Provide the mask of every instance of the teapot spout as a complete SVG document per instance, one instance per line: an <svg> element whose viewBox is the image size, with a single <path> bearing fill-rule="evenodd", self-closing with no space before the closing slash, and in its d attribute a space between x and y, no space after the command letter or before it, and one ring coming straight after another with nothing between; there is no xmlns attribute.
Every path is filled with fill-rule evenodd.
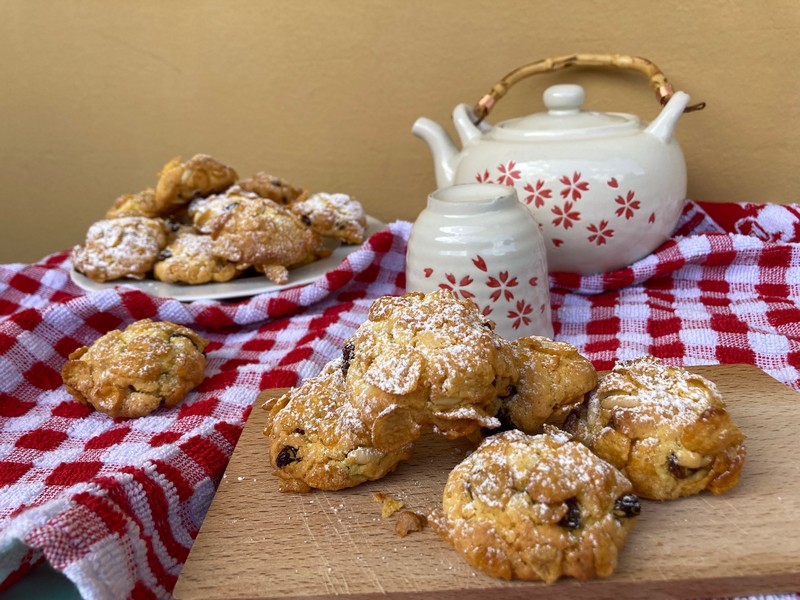
<svg viewBox="0 0 800 600"><path fill-rule="evenodd" d="M437 187L441 188L452 185L454 181L455 170L459 157L459 153L454 143L446 132L441 126L430 119L421 116L412 127L412 133L427 143L433 155Z"/></svg>
<svg viewBox="0 0 800 600"><path fill-rule="evenodd" d="M672 140L678 120L688 105L690 100L689 94L679 91L674 93L662 110L660 114L648 126L645 131L653 135L663 143L668 143Z"/></svg>

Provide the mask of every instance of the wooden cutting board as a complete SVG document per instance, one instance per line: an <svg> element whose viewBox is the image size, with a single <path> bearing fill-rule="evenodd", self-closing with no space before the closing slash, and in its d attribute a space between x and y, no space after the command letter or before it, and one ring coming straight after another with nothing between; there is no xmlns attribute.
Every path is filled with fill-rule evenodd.
<svg viewBox="0 0 800 600"><path fill-rule="evenodd" d="M551 585L534 582L506 582L477 572L429 529L400 538L394 533L394 517L381 519L381 506L372 499L376 490L403 500L408 509L423 512L438 505L449 470L467 455L470 446L429 435L420 442L412 459L382 480L339 492L280 493L267 459L267 445L262 433L267 414L259 408L268 394L279 395L285 390L265 391L257 401L173 593L177 599L312 598L335 595L361 597L485 598L487 593L501 592L508 598L560 597L565 598L607 597L638 598L704 597L800 591L800 454L797 441L800 430L800 395L753 366L728 365L691 368L717 383L736 422L747 435L748 456L739 485L724 496L706 494L668 502L644 501L642 513L631 531L615 573L609 579L580 582L566 578Z"/></svg>

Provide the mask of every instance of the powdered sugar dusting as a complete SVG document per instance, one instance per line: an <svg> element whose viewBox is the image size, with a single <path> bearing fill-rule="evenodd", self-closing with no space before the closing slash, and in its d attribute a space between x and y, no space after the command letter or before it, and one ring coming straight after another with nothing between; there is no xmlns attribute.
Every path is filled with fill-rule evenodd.
<svg viewBox="0 0 800 600"><path fill-rule="evenodd" d="M568 436L552 432L531 437L518 430L512 430L491 437L484 441L477 451L464 460L466 467L474 476L474 487L483 502L497 502L498 489L504 487L509 488L499 497L505 502L509 493L526 489L534 501L545 503L578 495L583 489L595 486L610 474L613 468L607 463L599 459L586 447L570 440Z"/></svg>
<svg viewBox="0 0 800 600"><path fill-rule="evenodd" d="M609 575L615 566L618 549L624 544L632 519L614 516L615 501L619 496L630 492L631 485L619 472L563 433L550 429L544 434L529 436L518 430L507 431L486 439L479 448L452 471L445 488L441 518L437 527L470 563L495 576L553 581L563 575L586 577Z"/></svg>
<svg viewBox="0 0 800 600"><path fill-rule="evenodd" d="M441 290L426 295L381 298L371 306L369 321L362 325L354 336L356 352L364 360L371 362L378 356L395 353L409 361L408 353L416 354L425 366L427 380L439 388L440 395L457 397L453 376L465 378L468 385L482 385L494 379L494 355L503 341L489 328L488 323L474 306L457 301L449 291ZM397 380L402 369L391 368L390 362L385 368L370 370L370 383L383 390L390 391L402 386Z"/></svg>
<svg viewBox="0 0 800 600"><path fill-rule="evenodd" d="M167 242L166 227L163 219L137 216L101 220L94 223L88 228L85 245L74 247L72 254L72 262L76 269L99 281L115 279L122 277L141 278L150 270Z"/></svg>
<svg viewBox="0 0 800 600"><path fill-rule="evenodd" d="M384 353L377 356L364 375L365 381L389 393L396 394L405 394L411 392L417 385L422 373L422 363L418 356L408 352L401 351L397 353ZM390 377L384 377L388 373L393 375Z"/></svg>
<svg viewBox="0 0 800 600"><path fill-rule="evenodd" d="M656 357L648 356L641 358L619 362L612 371L601 380L595 393L594 403L599 403L595 410L607 409L615 413L633 415L639 424L656 427L665 422L672 426L693 423L699 414L711 407L725 407L715 382L682 368L664 365Z"/></svg>
<svg viewBox="0 0 800 600"><path fill-rule="evenodd" d="M181 254L190 259L205 258L211 255L213 244L212 238L208 236L187 231L180 234L170 247L178 247Z"/></svg>
<svg viewBox="0 0 800 600"><path fill-rule="evenodd" d="M347 220L359 220L365 217L363 207L359 201L346 194L340 193L317 193L304 200L294 203L293 208L305 214L309 214L330 211Z"/></svg>
<svg viewBox="0 0 800 600"><path fill-rule="evenodd" d="M316 377L308 378L299 386L291 389L279 400L266 402L264 408L273 412L267 427L267 433L273 431L276 435L282 432L303 431L305 435L315 439L321 437L329 441L338 440L356 442L367 436L366 428L358 410L349 402L344 386L344 377L341 370L341 357L329 362ZM282 407L278 410L272 410L276 402Z"/></svg>

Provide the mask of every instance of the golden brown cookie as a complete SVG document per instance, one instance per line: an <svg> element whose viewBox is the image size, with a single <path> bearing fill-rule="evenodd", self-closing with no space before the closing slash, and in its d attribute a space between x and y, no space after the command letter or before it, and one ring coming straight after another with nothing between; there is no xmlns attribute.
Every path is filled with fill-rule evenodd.
<svg viewBox="0 0 800 600"><path fill-rule="evenodd" d="M293 202L290 206L290 210L321 235L338 239L347 244L360 244L365 240L366 224L366 216L360 202L347 194L337 193L332 194L322 193L317 193L304 200Z"/></svg>
<svg viewBox="0 0 800 600"><path fill-rule="evenodd" d="M239 272L235 264L222 257L216 255L214 251L214 242L210 236L196 233L190 229L185 228L180 230L165 249L160 253L159 258L154 267L154 276L158 280L170 283L201 284L212 282L224 282L233 279Z"/></svg>
<svg viewBox="0 0 800 600"><path fill-rule="evenodd" d="M73 267L91 279L100 282L110 281L123 278L142 279L151 271L161 251L167 244L169 228L161 218L137 217L122 217L114 219L106 219L93 223L87 231L85 243L74 247L71 254Z"/></svg>
<svg viewBox="0 0 800 600"><path fill-rule="evenodd" d="M191 200L222 192L236 183L238 176L234 169L221 163L210 156L205 154L197 154L184 163L179 156L166 164L159 174L159 178L155 191L155 205L160 214L171 214L188 204Z"/></svg>
<svg viewBox="0 0 800 600"><path fill-rule="evenodd" d="M270 412L264 434L269 438L270 460L276 474L281 480L281 490L303 492L311 489L336 490L352 487L364 482L378 479L395 469L400 462L410 457L413 448L410 444L389 452L379 451L371 443L370 431L350 402L346 392L341 358L327 364L317 377L310 378L280 398L267 401L263 407Z"/></svg>
<svg viewBox="0 0 800 600"><path fill-rule="evenodd" d="M201 233L212 236L214 254L233 263L241 270L252 266L264 273L273 282L284 285L288 280L288 270L329 255L331 251L323 243L320 236L306 225L286 208L272 201L234 186L224 194L216 195L193 202L189 209L195 228Z"/></svg>
<svg viewBox="0 0 800 600"><path fill-rule="evenodd" d="M413 292L400 296L385 296L373 302L367 319L344 345L347 390L371 431L373 444L380 449L391 450L412 442L428 427L449 438L469 435L484 427L498 427L500 423L494 416L499 407L499 397L507 395L517 380L518 374L510 344L499 336L474 303L460 300L451 291L439 290L426 294Z"/></svg>
<svg viewBox="0 0 800 600"><path fill-rule="evenodd" d="M732 420L716 386L712 381L679 367L663 365L656 357L646 356L638 359L619 362L612 371L601 379L597 388L567 420L564 427L599 456L623 471L633 483L636 493L643 497L663 500L696 494L706 489L716 494L723 493L736 485L745 459L744 435Z"/></svg>
<svg viewBox="0 0 800 600"><path fill-rule="evenodd" d="M187 393L203 380L206 361L203 352L208 342L189 328L168 322L144 319L133 323L123 330L114 330L100 337L90 346L80 348L69 355L69 360L62 369L62 379L68 390L76 400L114 417L140 417L155 411L162 403L169 408L181 401Z"/></svg>
<svg viewBox="0 0 800 600"><path fill-rule="evenodd" d="M107 219L131 216L157 217L162 216L156 204L155 197L155 190L152 188L147 188L139 192L126 194L117 198L112 206L106 213L105 218Z"/></svg>
<svg viewBox="0 0 800 600"><path fill-rule="evenodd" d="M239 184L243 190L254 193L264 198L269 199L281 205L286 205L306 197L309 193L304 188L295 186L285 180L262 171L257 173L251 177L240 181Z"/></svg>
<svg viewBox="0 0 800 600"><path fill-rule="evenodd" d="M598 375L591 363L570 344L543 337L530 336L511 342L519 370L519 379L512 394L504 398L498 416L503 423L530 433L539 433L543 424L560 425L573 407L584 399L584 395L595 387Z"/></svg>
<svg viewBox="0 0 800 600"><path fill-rule="evenodd" d="M640 505L629 481L614 467L591 453L585 446L573 441L564 433L548 427L547 433L530 436L518 430L505 431L488 438L450 473L443 494L442 512L432 514L431 524L471 565L493 576L507 579L540 580L550 583L565 575L583 580L611 575Z"/></svg>

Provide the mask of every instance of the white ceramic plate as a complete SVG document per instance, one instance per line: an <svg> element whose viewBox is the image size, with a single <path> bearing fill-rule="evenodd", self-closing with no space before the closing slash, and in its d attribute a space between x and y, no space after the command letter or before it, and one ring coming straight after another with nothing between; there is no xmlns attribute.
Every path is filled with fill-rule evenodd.
<svg viewBox="0 0 800 600"><path fill-rule="evenodd" d="M226 282L191 285L167 283L151 279L139 280L119 280L108 282L97 282L72 269L71 274L72 281L84 290L91 291L100 291L113 288L120 285L129 285L154 296L166 298L173 298L181 301L214 300L249 297L259 294L281 290L310 283L337 267L351 253L359 249L362 245L341 245L335 240L325 240L334 250L330 256L307 265L291 270L289 274L289 280L286 284L280 285L271 282L262 275L243 277ZM368 215L365 240L382 229L385 224Z"/></svg>

